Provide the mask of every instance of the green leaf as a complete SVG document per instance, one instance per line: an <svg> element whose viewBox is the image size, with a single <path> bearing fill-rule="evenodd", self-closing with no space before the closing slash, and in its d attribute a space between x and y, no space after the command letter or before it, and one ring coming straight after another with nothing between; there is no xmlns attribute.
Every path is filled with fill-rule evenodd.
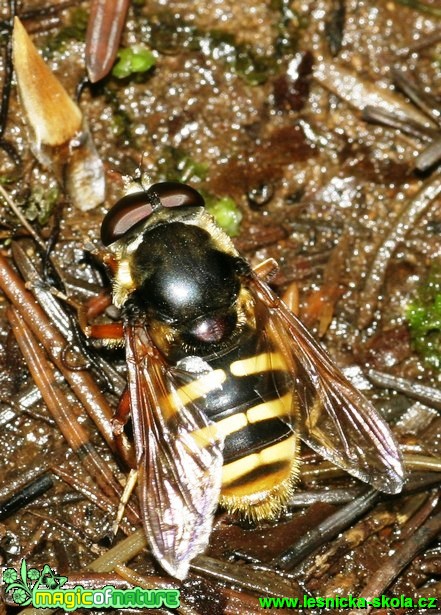
<svg viewBox="0 0 441 615"><path fill-rule="evenodd" d="M133 47L120 49L117 54L118 60L112 70L112 75L117 78L122 79L137 73L144 73L151 69L156 63L156 59L152 51L145 47L138 45L134 45Z"/></svg>
<svg viewBox="0 0 441 615"><path fill-rule="evenodd" d="M27 585L27 568L26 561L24 558L21 563L20 570L20 575L24 583Z"/></svg>
<svg viewBox="0 0 441 615"><path fill-rule="evenodd" d="M242 214L235 201L229 197L225 197L215 200L207 199L207 209L215 219L217 224L230 236L235 238L239 233L240 223L242 219Z"/></svg>

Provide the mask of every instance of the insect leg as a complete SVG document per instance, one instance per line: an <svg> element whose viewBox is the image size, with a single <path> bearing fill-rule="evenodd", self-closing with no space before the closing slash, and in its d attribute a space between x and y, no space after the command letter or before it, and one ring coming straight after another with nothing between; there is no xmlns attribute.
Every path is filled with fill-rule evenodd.
<svg viewBox="0 0 441 615"><path fill-rule="evenodd" d="M253 271L258 278L263 281L267 281L276 274L279 268L278 264L276 260L272 258L269 258L254 267Z"/></svg>
<svg viewBox="0 0 441 615"><path fill-rule="evenodd" d="M95 339L119 342L123 340L124 335L123 326L123 322L116 322L114 323L108 323L89 325L86 326L85 331L86 335L91 338Z"/></svg>
<svg viewBox="0 0 441 615"><path fill-rule="evenodd" d="M87 320L89 320L104 313L107 308L112 304L112 297L110 292L104 291L91 298L87 303L85 307Z"/></svg>
<svg viewBox="0 0 441 615"><path fill-rule="evenodd" d="M128 452L125 446L125 441L122 437L124 425L126 424L130 416L131 407L130 406L130 397L127 385L121 396L112 422L112 426L117 449L121 453L121 446L125 454L121 455L128 462L131 467L124 490L120 500L116 517L112 528L115 536L117 532L127 504L136 485L138 477L138 472L136 469L136 460L133 445Z"/></svg>

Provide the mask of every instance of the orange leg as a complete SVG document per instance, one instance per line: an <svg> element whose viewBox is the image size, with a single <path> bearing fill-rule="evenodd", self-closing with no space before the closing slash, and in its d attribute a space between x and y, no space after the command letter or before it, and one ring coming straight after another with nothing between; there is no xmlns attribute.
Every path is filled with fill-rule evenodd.
<svg viewBox="0 0 441 615"><path fill-rule="evenodd" d="M85 328L85 332L87 336L94 339L107 340L111 341L112 340L119 341L123 340L124 336L123 322L116 322L114 323L109 323L89 325Z"/></svg>
<svg viewBox="0 0 441 615"><path fill-rule="evenodd" d="M136 468L136 460L133 446L128 450L124 440L122 436L123 436L124 427L129 420L131 408L130 407L130 398L127 386L121 396L114 416L112 422L112 427L116 446L122 458L127 460L128 463L131 468Z"/></svg>
<svg viewBox="0 0 441 615"><path fill-rule="evenodd" d="M255 267L254 266L253 271L258 278L263 281L268 281L278 270L278 264L276 260L272 258L268 258L260 263Z"/></svg>
<svg viewBox="0 0 441 615"><path fill-rule="evenodd" d="M106 291L103 291L88 301L86 305L86 316L88 320L89 320L99 315L103 314L107 307L109 307L112 303L112 298L110 293Z"/></svg>
<svg viewBox="0 0 441 615"><path fill-rule="evenodd" d="M116 436L121 434L125 425L128 421L130 416L130 399L129 392L127 386L121 396L112 422L113 431Z"/></svg>
<svg viewBox="0 0 441 615"><path fill-rule="evenodd" d="M124 437L124 427L128 421L130 416L130 398L128 388L126 386L120 398L116 411L112 420L112 429L117 450L120 454L121 458L125 460L131 468L136 468L136 463L133 446L127 447L127 441ZM124 327L122 322L111 322L107 323L87 325L84 330L86 334L90 338L111 342L122 342L124 339ZM88 318L102 313L111 302L111 296L103 293L92 300L86 307L85 313Z"/></svg>

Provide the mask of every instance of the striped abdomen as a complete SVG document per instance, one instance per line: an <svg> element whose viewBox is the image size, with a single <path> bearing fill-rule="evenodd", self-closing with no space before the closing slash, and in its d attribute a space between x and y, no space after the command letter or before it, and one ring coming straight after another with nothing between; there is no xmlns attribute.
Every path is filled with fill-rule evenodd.
<svg viewBox="0 0 441 615"><path fill-rule="evenodd" d="M205 395L204 410L208 417L213 420L225 439L221 502L229 511L237 510L254 519L275 517L289 498L297 468L296 462L298 442L295 434L290 426L295 409L295 394L283 355L278 350L262 349L258 334L253 336L244 344L236 348L220 359L209 362L212 368L223 375L222 386Z"/></svg>

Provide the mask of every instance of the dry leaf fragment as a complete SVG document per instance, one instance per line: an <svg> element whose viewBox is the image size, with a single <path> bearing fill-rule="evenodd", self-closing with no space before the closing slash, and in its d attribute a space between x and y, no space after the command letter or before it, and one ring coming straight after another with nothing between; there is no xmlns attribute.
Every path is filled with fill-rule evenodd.
<svg viewBox="0 0 441 615"><path fill-rule="evenodd" d="M51 169L66 189L74 204L83 211L93 208L103 201L105 188L103 164L97 154L90 132L79 108L69 96L62 85L41 57L19 19L15 16L13 38L13 58L20 98L25 114L25 120L30 132L30 143L32 151L41 164Z"/></svg>

